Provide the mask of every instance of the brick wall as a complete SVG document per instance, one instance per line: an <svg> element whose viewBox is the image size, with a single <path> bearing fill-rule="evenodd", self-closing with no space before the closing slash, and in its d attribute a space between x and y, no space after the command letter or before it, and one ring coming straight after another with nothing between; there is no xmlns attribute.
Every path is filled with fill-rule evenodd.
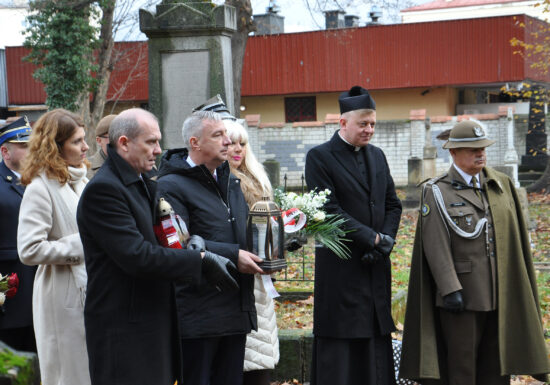
<svg viewBox="0 0 550 385"><path fill-rule="evenodd" d="M339 115L328 114L323 122L271 123L261 123L261 115L247 115L246 119L252 149L261 162L271 158L280 162L281 184L287 174L287 186L299 187L304 170L306 153L313 147L329 140L338 128ZM376 131L371 143L381 148L386 155L395 184L402 187L407 184L408 177L407 160L411 157L422 158L426 137L425 110L412 110L410 120L377 121ZM446 171L452 163L449 152L441 148L442 142L435 137L444 130L452 128L456 122L471 117L480 121L486 128L488 136L497 141L494 145L487 148L488 166L504 166L504 158L507 148L507 130L508 120L504 110L497 114L490 114L431 117L431 131L432 143L437 149L436 168L438 174ZM525 137L527 129L527 115L514 115L514 146L520 159L525 153Z"/></svg>

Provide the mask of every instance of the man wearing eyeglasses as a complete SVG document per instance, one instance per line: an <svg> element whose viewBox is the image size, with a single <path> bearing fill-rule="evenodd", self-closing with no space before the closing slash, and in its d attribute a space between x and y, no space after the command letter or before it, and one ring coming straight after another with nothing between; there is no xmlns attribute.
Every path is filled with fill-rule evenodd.
<svg viewBox="0 0 550 385"><path fill-rule="evenodd" d="M104 117L100 120L96 128L96 142L99 147L97 151L94 155L89 158L91 165L87 173L87 178L91 179L101 167L105 161L107 157L107 146L109 143L109 128L112 121L117 115L112 114Z"/></svg>

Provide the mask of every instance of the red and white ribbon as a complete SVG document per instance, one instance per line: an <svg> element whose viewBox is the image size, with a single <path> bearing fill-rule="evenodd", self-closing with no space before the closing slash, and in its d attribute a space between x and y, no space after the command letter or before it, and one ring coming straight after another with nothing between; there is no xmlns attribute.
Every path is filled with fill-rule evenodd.
<svg viewBox="0 0 550 385"><path fill-rule="evenodd" d="M303 212L296 208L292 208L287 210L282 213L282 217L284 225L284 229L285 233L293 233L298 231L304 227L306 223L307 219L306 215Z"/></svg>

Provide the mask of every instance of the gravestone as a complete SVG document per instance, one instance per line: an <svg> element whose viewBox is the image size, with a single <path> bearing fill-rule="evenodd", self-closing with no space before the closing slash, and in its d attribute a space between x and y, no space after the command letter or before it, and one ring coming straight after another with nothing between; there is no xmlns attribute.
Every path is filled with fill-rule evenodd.
<svg viewBox="0 0 550 385"><path fill-rule="evenodd" d="M208 1L198 2L183 0L163 0L156 8L156 13L140 9L140 30L148 36L149 64L149 110L158 117L163 137L162 145L164 150L183 146L181 131L183 122L191 113L193 108L198 106L214 95L220 94L232 114L234 115L231 41L231 37L236 29L236 13L234 7L223 5L217 6Z"/></svg>

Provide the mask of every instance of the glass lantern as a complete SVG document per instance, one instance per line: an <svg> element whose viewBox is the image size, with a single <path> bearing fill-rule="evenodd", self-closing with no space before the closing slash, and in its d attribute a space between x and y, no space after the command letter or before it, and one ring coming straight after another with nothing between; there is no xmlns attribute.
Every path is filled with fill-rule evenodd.
<svg viewBox="0 0 550 385"><path fill-rule="evenodd" d="M263 197L261 201L256 202L252 207L249 212L247 228L248 236L248 246L249 250L264 260L258 264L267 273L279 271L287 267L286 261L284 255L284 227L280 209L274 202L270 201L268 197Z"/></svg>

